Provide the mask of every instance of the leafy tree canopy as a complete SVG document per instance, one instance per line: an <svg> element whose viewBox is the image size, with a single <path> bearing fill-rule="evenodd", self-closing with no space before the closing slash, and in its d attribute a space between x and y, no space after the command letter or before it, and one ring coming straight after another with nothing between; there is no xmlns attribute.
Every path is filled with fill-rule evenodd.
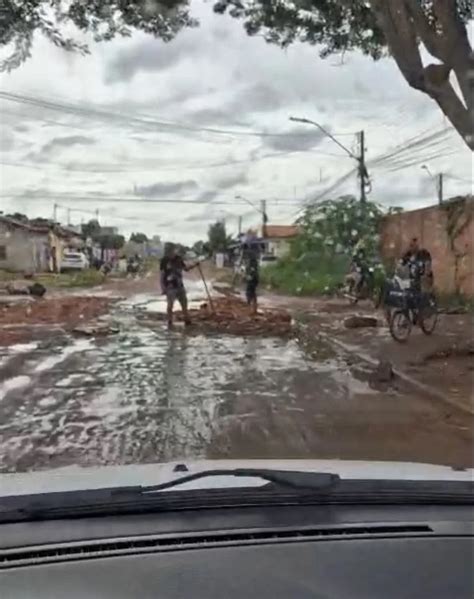
<svg viewBox="0 0 474 599"><path fill-rule="evenodd" d="M82 225L82 234L85 239L90 238L94 241L100 235L101 229L99 222L96 220L90 220L89 222Z"/></svg>
<svg viewBox="0 0 474 599"><path fill-rule="evenodd" d="M376 253L378 244L378 227L383 214L382 209L376 204L372 202L361 202L353 196L344 196L334 200L329 200L308 206L299 220L300 233L294 242L292 249L293 256L297 257L310 253L330 255L339 254L350 254L354 249L356 245L364 247L368 255Z"/></svg>
<svg viewBox="0 0 474 599"><path fill-rule="evenodd" d="M184 27L196 26L196 21L189 16L189 0L46 0L2 0L0 7L0 45L7 45L10 51L6 59L0 63L0 70L10 70L15 68L30 56L34 34L38 31L55 45L64 49L88 53L88 47L82 40L66 35L65 31L72 24L81 32L91 33L95 41L108 41L118 35L129 36L134 29L138 29L167 41L171 40Z"/></svg>
<svg viewBox="0 0 474 599"><path fill-rule="evenodd" d="M225 251L229 245L230 239L227 237L225 224L221 221L217 221L209 226L208 233L208 244L209 248L212 253Z"/></svg>
<svg viewBox="0 0 474 599"><path fill-rule="evenodd" d="M146 234L139 232L135 232L137 233L132 233L130 237L130 241L139 244L145 243L149 240Z"/></svg>

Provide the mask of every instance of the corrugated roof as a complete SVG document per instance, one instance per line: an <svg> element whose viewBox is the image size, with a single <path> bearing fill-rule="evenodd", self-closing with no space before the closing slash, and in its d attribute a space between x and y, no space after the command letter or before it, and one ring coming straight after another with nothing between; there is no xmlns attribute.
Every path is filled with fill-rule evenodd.
<svg viewBox="0 0 474 599"><path fill-rule="evenodd" d="M266 236L269 238L282 238L280 239L295 237L298 233L298 227L294 225L266 225Z"/></svg>

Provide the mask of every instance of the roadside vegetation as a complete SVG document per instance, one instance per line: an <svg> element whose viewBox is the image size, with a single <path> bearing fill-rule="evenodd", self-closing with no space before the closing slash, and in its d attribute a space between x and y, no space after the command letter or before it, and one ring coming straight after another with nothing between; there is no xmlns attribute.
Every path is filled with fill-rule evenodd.
<svg viewBox="0 0 474 599"><path fill-rule="evenodd" d="M352 196L344 196L339 198L308 206L298 221L299 233L296 239L292 242L289 255L276 263L261 269L262 284L274 290L297 295L307 295L333 293L343 282L349 268L352 254L356 246L363 247L369 257L377 256L379 222L383 215L381 208L373 202L362 203Z"/></svg>

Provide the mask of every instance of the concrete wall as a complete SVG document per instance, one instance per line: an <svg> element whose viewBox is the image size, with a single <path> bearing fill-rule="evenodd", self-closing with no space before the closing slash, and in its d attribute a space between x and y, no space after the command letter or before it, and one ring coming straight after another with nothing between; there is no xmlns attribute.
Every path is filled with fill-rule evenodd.
<svg viewBox="0 0 474 599"><path fill-rule="evenodd" d="M10 227L3 223L0 223L0 245L6 249L6 259L0 259L0 268L16 272L24 272L29 273L45 271L48 267L47 235L43 235L30 232L25 229Z"/></svg>
<svg viewBox="0 0 474 599"><path fill-rule="evenodd" d="M398 259L403 254L412 238L417 237L421 246L425 247L432 255L436 290L442 293L460 293L474 298L474 198L456 198L441 205L389 216L384 219L381 229L381 252L384 259L389 261Z"/></svg>

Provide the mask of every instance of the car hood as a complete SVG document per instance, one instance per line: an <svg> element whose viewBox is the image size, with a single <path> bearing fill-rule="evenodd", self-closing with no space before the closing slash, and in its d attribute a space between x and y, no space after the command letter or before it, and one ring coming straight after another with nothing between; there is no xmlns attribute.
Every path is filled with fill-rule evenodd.
<svg viewBox="0 0 474 599"><path fill-rule="evenodd" d="M42 493L128 486L153 485L179 478L187 474L213 469L256 468L321 472L334 473L345 479L364 479L472 481L474 477L474 469L455 469L446 466L418 463L369 461L321 460L192 460L141 465L107 466L84 468L76 466L36 472L4 474L0 475L0 496ZM220 476L202 479L178 487L183 490L200 488L233 487L265 484L258 478L237 478L229 476Z"/></svg>

